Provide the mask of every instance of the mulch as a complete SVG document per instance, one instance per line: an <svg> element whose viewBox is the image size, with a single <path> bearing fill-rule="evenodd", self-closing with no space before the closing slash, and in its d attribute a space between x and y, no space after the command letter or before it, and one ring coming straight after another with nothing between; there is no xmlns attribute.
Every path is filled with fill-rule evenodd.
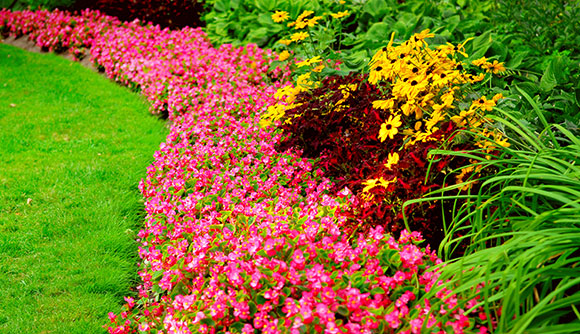
<svg viewBox="0 0 580 334"><path fill-rule="evenodd" d="M25 50L30 52L39 53L49 53L43 50L32 41L25 36L15 38L11 36L3 39L2 40L0 36L0 42L17 47ZM72 54L68 52L61 53L55 53L71 61L76 61L95 72L98 72L97 68L94 65L90 60L90 56L86 56L79 61L75 60Z"/></svg>

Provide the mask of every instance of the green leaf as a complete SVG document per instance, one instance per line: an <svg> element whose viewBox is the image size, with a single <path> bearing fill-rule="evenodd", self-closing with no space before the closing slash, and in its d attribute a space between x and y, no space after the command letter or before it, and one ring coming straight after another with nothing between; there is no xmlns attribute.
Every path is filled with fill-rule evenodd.
<svg viewBox="0 0 580 334"><path fill-rule="evenodd" d="M231 216L232 212L233 211L221 211L220 214L221 215L218 219L219 221L224 222Z"/></svg>
<svg viewBox="0 0 580 334"><path fill-rule="evenodd" d="M214 9L217 11L222 12L228 11L229 7L228 1L224 0L217 0L214 5Z"/></svg>
<svg viewBox="0 0 580 334"><path fill-rule="evenodd" d="M526 51L516 51L505 64L507 68L515 69L519 67L525 57L527 56L528 52Z"/></svg>
<svg viewBox="0 0 580 334"><path fill-rule="evenodd" d="M267 299L261 294L257 296L256 300L259 305L264 305L267 301Z"/></svg>
<svg viewBox="0 0 580 334"><path fill-rule="evenodd" d="M385 0L371 0L367 2L363 8L363 10L371 15L376 18L379 18L383 16L388 9L388 6Z"/></svg>
<svg viewBox="0 0 580 334"><path fill-rule="evenodd" d="M388 41L390 37L390 32L391 30L388 24L383 22L375 22L369 29L365 35L365 39L369 41L375 42L384 41Z"/></svg>
<svg viewBox="0 0 580 334"><path fill-rule="evenodd" d="M385 290L382 288L381 287L377 287L377 288L372 289L370 293L372 294L370 295L381 294L385 294Z"/></svg>
<svg viewBox="0 0 580 334"><path fill-rule="evenodd" d="M544 92L548 92L552 90L557 85L557 81L554 72L554 63L552 60L544 72L540 80L540 89Z"/></svg>
<svg viewBox="0 0 580 334"><path fill-rule="evenodd" d="M258 16L257 21L257 22L261 24L263 26L268 26L273 25L275 24L272 19L270 14L268 13L262 13Z"/></svg>
<svg viewBox="0 0 580 334"><path fill-rule="evenodd" d="M493 41L490 46L493 53L495 55L499 56L499 60L498 61L505 59L508 53L508 49L506 45L497 41Z"/></svg>
<svg viewBox="0 0 580 334"><path fill-rule="evenodd" d="M515 86L517 87L529 94L531 96L532 96L539 92L538 85L531 82L522 82L520 83L519 83Z"/></svg>
<svg viewBox="0 0 580 334"><path fill-rule="evenodd" d="M256 7L262 11L266 11L268 12L274 10L277 4L276 0L255 0Z"/></svg>
<svg viewBox="0 0 580 334"><path fill-rule="evenodd" d="M268 28L262 27L260 28L251 30L249 34L247 35L246 39L248 42L255 43L260 47L266 44L267 41L269 36L268 32Z"/></svg>
<svg viewBox="0 0 580 334"><path fill-rule="evenodd" d="M470 57L470 59L477 59L483 57L492 44L491 31L486 31L486 32L477 37L473 39L471 43L472 47Z"/></svg>
<svg viewBox="0 0 580 334"><path fill-rule="evenodd" d="M250 315L253 316L255 316L253 315L257 312L257 308L256 305L253 301L249 301L248 303Z"/></svg>
<svg viewBox="0 0 580 334"><path fill-rule="evenodd" d="M348 309L347 307L343 305L339 305L336 312L345 317L348 317L349 313Z"/></svg>
<svg viewBox="0 0 580 334"><path fill-rule="evenodd" d="M238 331L239 332L241 332L244 326L244 323L240 322L236 322L232 324L229 327Z"/></svg>
<svg viewBox="0 0 580 334"><path fill-rule="evenodd" d="M214 320L210 318L205 318L200 320L200 323L203 324L207 325L208 327L212 327L216 324Z"/></svg>

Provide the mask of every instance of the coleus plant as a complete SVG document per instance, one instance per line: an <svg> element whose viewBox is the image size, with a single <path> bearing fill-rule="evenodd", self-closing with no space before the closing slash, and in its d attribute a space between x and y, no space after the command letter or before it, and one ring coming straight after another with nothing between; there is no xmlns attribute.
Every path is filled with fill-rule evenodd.
<svg viewBox="0 0 580 334"><path fill-rule="evenodd" d="M432 149L443 148L461 151L479 147L488 153L499 145L509 145L485 116L502 96L497 95L490 99L469 92L470 85L485 78L485 73L471 74L475 66L485 69L490 75L504 70L503 64L482 58L470 64L463 64L458 57L466 57L464 46L467 41L456 46L447 43L432 50L425 40L434 36L426 30L415 35L398 46L393 46L393 40L376 54L370 62L370 73L328 77L320 82L310 79L310 72L299 76L296 84L283 87L276 93L279 103L270 107L262 117L262 126L277 123L286 136L278 148L300 147L306 157L320 159L318 163L336 183L336 189L347 187L359 196L359 204L352 212L351 228L364 230L378 224L385 226L391 232L398 232L406 227L421 232L433 247L443 238L442 221L447 210L434 201L410 206L403 212L403 203L422 196L435 188L444 186L446 175L470 163L467 158L433 157L429 153ZM464 170L455 178L459 183L481 170ZM457 135L461 129L469 129L476 135L474 140L468 141L463 134Z"/></svg>

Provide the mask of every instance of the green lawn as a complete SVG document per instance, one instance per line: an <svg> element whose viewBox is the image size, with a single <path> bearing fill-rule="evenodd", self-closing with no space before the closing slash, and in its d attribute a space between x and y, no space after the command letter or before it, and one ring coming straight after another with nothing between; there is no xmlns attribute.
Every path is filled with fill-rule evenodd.
<svg viewBox="0 0 580 334"><path fill-rule="evenodd" d="M0 333L96 333L105 331L101 326L107 323L108 311L117 311L136 281L137 246L134 241L143 213L143 205L137 186L153 159L153 154L168 133L163 122L148 114L145 99L81 66L51 54L33 54L0 43Z"/></svg>

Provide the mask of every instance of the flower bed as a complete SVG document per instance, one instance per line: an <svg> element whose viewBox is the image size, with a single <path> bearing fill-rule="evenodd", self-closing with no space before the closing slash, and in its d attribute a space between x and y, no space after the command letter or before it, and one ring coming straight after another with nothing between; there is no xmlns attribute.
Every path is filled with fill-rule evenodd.
<svg viewBox="0 0 580 334"><path fill-rule="evenodd" d="M357 201L347 188L337 193L330 192L332 183L295 149L275 151L281 140L280 132L259 126L260 116L268 106L277 103L274 94L284 81L269 85L264 79L271 60L269 52L253 46L234 48L228 45L213 48L200 29L165 30L155 26L121 22L89 10L76 17L64 12L13 12L1 11L0 30L4 34L27 35L49 50L70 49L80 55L86 50L98 67L118 82L141 91L151 103L151 112L168 116L173 122L170 135L161 146L140 187L146 201L147 216L140 232L140 284L137 298L127 297L126 309L118 315L111 314L110 333L156 332L177 333L246 333L315 332L340 333L396 332L419 333L423 326L446 331L487 331L480 323L482 308L467 311L477 304L477 300L461 301L449 290L441 289L435 297L446 304L440 310L430 310L430 301L420 298L437 284L437 274L428 270L440 260L428 247L420 248L421 234L403 231L397 241L378 226L365 235L346 235L342 230L348 211Z"/></svg>

